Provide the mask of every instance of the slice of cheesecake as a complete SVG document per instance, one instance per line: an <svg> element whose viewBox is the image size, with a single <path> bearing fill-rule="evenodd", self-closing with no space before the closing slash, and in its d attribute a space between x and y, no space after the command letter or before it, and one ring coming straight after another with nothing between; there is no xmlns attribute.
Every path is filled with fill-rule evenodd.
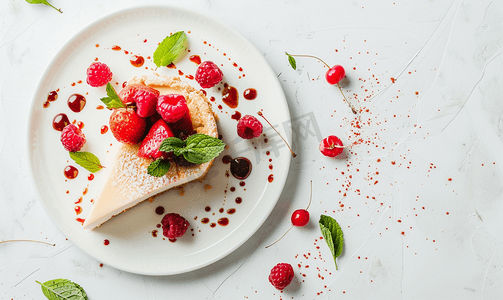
<svg viewBox="0 0 503 300"><path fill-rule="evenodd" d="M147 167L154 160L142 158L137 155L139 145L129 145L121 144L103 189L95 200L92 208L84 223L84 228L92 230L117 215L160 193L195 180L202 180L211 167L214 160L207 163L196 165L179 164L172 162L168 173L161 177L155 177L147 174ZM218 134L215 116L208 101L203 93L177 77L170 77L158 75L145 75L132 78L127 84L143 84L157 89L162 94L180 94L185 97L189 110L194 131L218 138Z"/></svg>

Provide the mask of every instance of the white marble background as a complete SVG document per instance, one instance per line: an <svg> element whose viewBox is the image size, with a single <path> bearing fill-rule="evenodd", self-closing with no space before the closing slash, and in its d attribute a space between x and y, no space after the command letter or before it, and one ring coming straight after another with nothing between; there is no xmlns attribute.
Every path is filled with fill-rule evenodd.
<svg viewBox="0 0 503 300"><path fill-rule="evenodd" d="M294 124L294 147L300 156L293 159L285 189L275 209L257 233L233 253L208 267L182 275L153 277L126 273L100 264L66 240L44 212L30 183L25 144L28 110L37 81L56 51L81 28L98 18L119 9L140 4L130 0L51 1L63 14L41 5L31 5L21 0L2 0L0 8L0 240L33 239L55 243L56 247L24 242L0 244L0 299L44 299L36 281L65 278L79 283L93 299L503 299L503 201L503 124L503 1L475 0L395 0L229 1L143 1L152 4L169 4L201 11L220 19L239 31L259 49L278 76L287 97L292 117L303 117ZM330 64L342 64L347 70L346 93L362 110L359 119L362 128L355 128L356 119L342 100L338 90L325 83L323 65L313 60L299 58L297 72L289 68L284 51L320 56ZM346 243L336 272L327 246L319 238L317 219L323 213L335 217L343 227ZM290 227L290 213L307 205L310 179L314 182L313 204L310 209L312 219L307 227L293 230L279 243L269 249L264 249ZM331 159L322 156L317 149L320 138L330 134L338 135L347 144L360 140L343 158ZM269 270L278 262L292 263L296 273L293 283L280 294L267 281ZM306 114L311 114L316 122L307 123Z"/></svg>

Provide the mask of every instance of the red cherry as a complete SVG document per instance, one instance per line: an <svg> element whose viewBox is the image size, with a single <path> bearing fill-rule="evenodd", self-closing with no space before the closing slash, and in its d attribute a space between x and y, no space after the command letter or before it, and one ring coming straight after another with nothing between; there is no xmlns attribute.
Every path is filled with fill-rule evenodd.
<svg viewBox="0 0 503 300"><path fill-rule="evenodd" d="M334 157L342 153L344 147L342 141L337 137L333 135L331 135L322 140L322 141L319 146L319 149L322 154L329 157Z"/></svg>
<svg viewBox="0 0 503 300"><path fill-rule="evenodd" d="M304 209L297 209L299 210L294 211L291 218L291 221L294 226L296 226L300 227L304 226L309 222L309 218L310 216L308 211Z"/></svg>
<svg viewBox="0 0 503 300"><path fill-rule="evenodd" d="M344 68L340 65L336 65L332 67L326 72L326 79L329 84L334 85L339 83L345 76L345 72Z"/></svg>

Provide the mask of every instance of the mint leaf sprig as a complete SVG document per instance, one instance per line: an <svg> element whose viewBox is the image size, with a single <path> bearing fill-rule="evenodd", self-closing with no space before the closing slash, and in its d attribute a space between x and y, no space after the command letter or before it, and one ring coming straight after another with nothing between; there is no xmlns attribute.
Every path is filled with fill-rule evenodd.
<svg viewBox="0 0 503 300"><path fill-rule="evenodd" d="M47 6L49 6L53 8L59 12L62 13L64 13L60 10L62 9L59 9L50 4L47 0L26 0L27 3L34 4L43 4Z"/></svg>
<svg viewBox="0 0 503 300"><path fill-rule="evenodd" d="M110 83L107 83L106 89L107 95L107 97L104 97L100 99L109 109L118 108L126 108L126 107L118 95L113 87Z"/></svg>
<svg viewBox="0 0 503 300"><path fill-rule="evenodd" d="M92 173L95 173L105 167L101 165L101 164L98 158L93 154L89 152L80 151L78 152L69 152L70 157L79 165L86 169L87 170Z"/></svg>
<svg viewBox="0 0 503 300"><path fill-rule="evenodd" d="M187 36L182 30L171 35L166 37L159 45L155 51L153 55L153 60L157 67L167 66L178 58L181 53L187 48Z"/></svg>
<svg viewBox="0 0 503 300"><path fill-rule="evenodd" d="M338 269L336 258L341 255L344 243L344 239L342 230L340 226L335 219L329 216L321 215L320 218L319 223L322 234L331 252L334 259L336 270Z"/></svg>
<svg viewBox="0 0 503 300"><path fill-rule="evenodd" d="M69 280L65 279L53 279L55 280L50 280L43 283L36 281L41 286L43 294L50 300L61 300L65 299L80 300L88 300L87 294L81 286Z"/></svg>
<svg viewBox="0 0 503 300"><path fill-rule="evenodd" d="M201 164L208 162L219 155L225 149L225 144L219 139L203 134L198 133L190 136L184 141L178 138L173 137L167 138L161 143L159 150L165 152L169 152L173 151L174 155L178 156L183 155L186 160L192 163Z"/></svg>
<svg viewBox="0 0 503 300"><path fill-rule="evenodd" d="M180 139L175 137L171 137L164 139L159 148L160 151L165 152L173 152L174 155L178 156L183 155L186 160L195 164L201 164L209 162L220 154L225 148L225 144L220 139L212 137L208 135L199 133L190 136L185 140ZM169 170L169 163L158 159L151 163L147 169L147 173L152 176L161 177L165 175Z"/></svg>

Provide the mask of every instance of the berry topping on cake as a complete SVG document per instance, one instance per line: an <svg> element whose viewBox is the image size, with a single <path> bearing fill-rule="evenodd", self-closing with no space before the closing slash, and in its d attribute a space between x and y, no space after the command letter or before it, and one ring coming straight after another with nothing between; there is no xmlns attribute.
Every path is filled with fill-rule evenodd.
<svg viewBox="0 0 503 300"><path fill-rule="evenodd" d="M237 127L237 135L244 139L251 139L257 137L261 135L263 130L263 127L261 123L258 119L253 116L249 115L245 115L245 116L241 118L238 122Z"/></svg>
<svg viewBox="0 0 503 300"><path fill-rule="evenodd" d="M199 84L203 88L210 88L218 84L223 78L223 74L216 64L210 61L206 61L201 63L198 68L195 75L195 79Z"/></svg>
<svg viewBox="0 0 503 300"><path fill-rule="evenodd" d="M333 135L331 135L322 140L322 141L319 146L319 149L323 155L330 157L334 157L342 153L344 148L342 141L337 137Z"/></svg>
<svg viewBox="0 0 503 300"><path fill-rule="evenodd" d="M88 84L94 87L98 87L106 85L112 78L112 73L110 69L106 64L99 62L93 62L88 68L86 74L87 74L87 78L86 80Z"/></svg>
<svg viewBox="0 0 503 300"><path fill-rule="evenodd" d="M169 213L164 216L161 222L163 231L163 235L171 241L176 241L176 239L183 236L187 230L190 225L188 221L184 218L178 214L174 213Z"/></svg>
<svg viewBox="0 0 503 300"><path fill-rule="evenodd" d="M170 123L170 127L177 138L184 140L195 133L192 122L190 112L187 107L187 109L185 115L179 120L178 121L174 123Z"/></svg>
<svg viewBox="0 0 503 300"><path fill-rule="evenodd" d="M183 95L175 94L166 94L168 95L163 95L159 97L157 104L157 111L166 122L170 123L174 123L178 121L184 117L188 111L187 101Z"/></svg>
<svg viewBox="0 0 503 300"><path fill-rule="evenodd" d="M66 150L70 152L75 152L80 151L81 147L82 148L86 141L85 136L82 132L76 125L72 124L67 124L62 131L61 137L61 141L65 149Z"/></svg>
<svg viewBox="0 0 503 300"><path fill-rule="evenodd" d="M109 120L110 129L113 135L119 142L127 144L135 144L139 143L142 139L146 126L146 122L145 118L140 117L133 109L129 108L116 108L112 113Z"/></svg>
<svg viewBox="0 0 503 300"><path fill-rule="evenodd" d="M134 95L134 97L137 109L136 113L141 117L150 117L156 113L156 107L158 99L158 91L157 94L150 91L144 90L138 90Z"/></svg>
<svg viewBox="0 0 503 300"><path fill-rule="evenodd" d="M294 272L293 268L290 264L286 263L278 263L277 265L272 268L269 276L269 280L272 285L278 290L282 290L290 284L294 276Z"/></svg>
<svg viewBox="0 0 503 300"><path fill-rule="evenodd" d="M159 91L151 87L145 86L147 85L137 84L132 84L126 86L120 91L118 95L122 102L126 105L130 105L137 102L136 100L138 96L139 96L149 94L154 94L156 98L159 97ZM156 102L154 105L154 109L155 111L155 106ZM135 94L139 93L137 97L137 95Z"/></svg>
<svg viewBox="0 0 503 300"><path fill-rule="evenodd" d="M163 152L159 151L159 147L164 139L175 136L164 120L160 119L152 126L147 135L143 140L138 151L138 156L144 158L151 158L155 160L159 158L163 158L165 159L169 158L168 153Z"/></svg>

